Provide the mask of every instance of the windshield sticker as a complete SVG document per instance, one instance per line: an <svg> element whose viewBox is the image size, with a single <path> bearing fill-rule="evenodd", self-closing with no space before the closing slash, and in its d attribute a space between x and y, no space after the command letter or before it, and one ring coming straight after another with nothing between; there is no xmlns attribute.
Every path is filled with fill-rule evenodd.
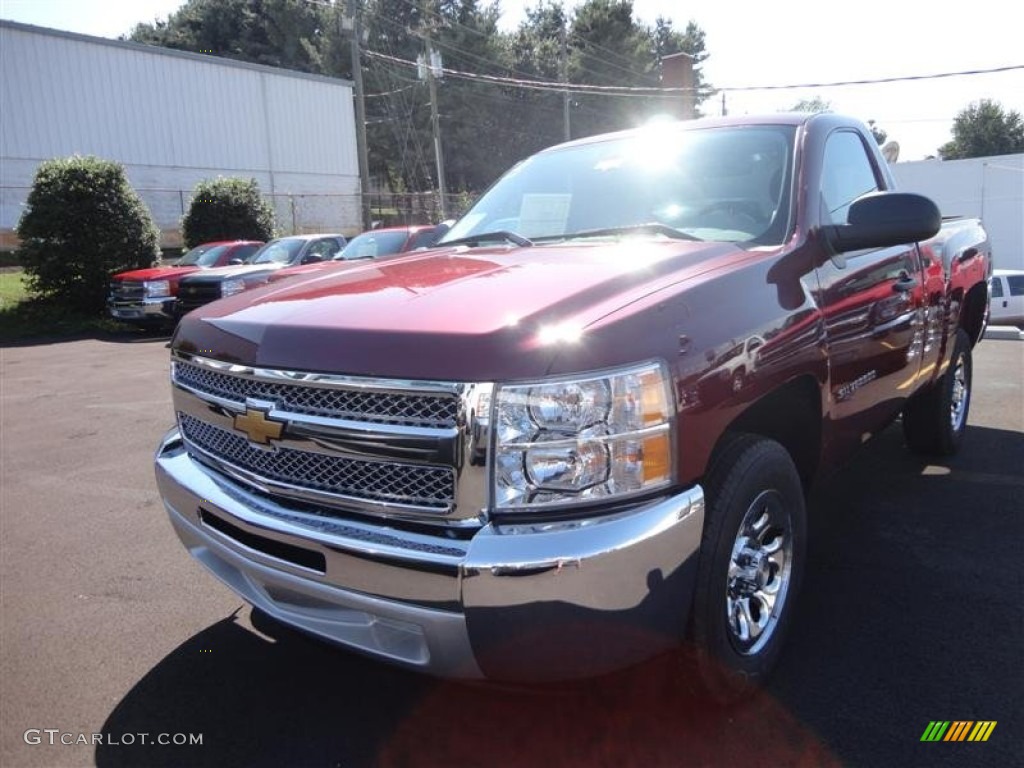
<svg viewBox="0 0 1024 768"><path fill-rule="evenodd" d="M527 237L556 234L564 234L572 198L572 194L523 194L519 218L519 233Z"/></svg>

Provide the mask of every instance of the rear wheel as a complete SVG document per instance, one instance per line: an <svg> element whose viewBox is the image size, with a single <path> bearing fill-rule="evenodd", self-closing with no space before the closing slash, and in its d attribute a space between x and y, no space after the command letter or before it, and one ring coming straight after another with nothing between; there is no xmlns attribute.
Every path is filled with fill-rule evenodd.
<svg viewBox="0 0 1024 768"><path fill-rule="evenodd" d="M902 420L904 435L908 445L914 452L936 455L953 455L959 448L966 428L970 404L972 380L972 358L970 338L964 329L958 329L949 368L942 377L926 390L915 395L905 406Z"/></svg>
<svg viewBox="0 0 1024 768"><path fill-rule="evenodd" d="M690 630L697 647L698 671L706 687L719 701L728 702L740 698L762 682L776 662L784 640L803 573L806 530L806 517L802 486L795 465L786 450L776 442L753 435L737 435L719 451L706 480L708 503Z"/></svg>

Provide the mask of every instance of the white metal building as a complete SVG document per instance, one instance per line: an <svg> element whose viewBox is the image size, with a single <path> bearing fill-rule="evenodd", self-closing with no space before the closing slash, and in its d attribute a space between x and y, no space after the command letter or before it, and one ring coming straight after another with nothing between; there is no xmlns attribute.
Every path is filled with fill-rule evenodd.
<svg viewBox="0 0 1024 768"><path fill-rule="evenodd" d="M13 234L39 162L54 157L87 153L122 163L133 186L148 204L168 246L179 244L178 225L196 181L219 176L254 177L275 205L281 231L359 231L359 183L351 82L213 57L0 21L0 248L14 247Z"/></svg>
<svg viewBox="0 0 1024 768"><path fill-rule="evenodd" d="M891 169L901 190L916 192L929 196L937 203L943 214L981 218L991 240L994 266L1001 269L1024 269L1024 153L959 160L928 160L893 164Z"/></svg>

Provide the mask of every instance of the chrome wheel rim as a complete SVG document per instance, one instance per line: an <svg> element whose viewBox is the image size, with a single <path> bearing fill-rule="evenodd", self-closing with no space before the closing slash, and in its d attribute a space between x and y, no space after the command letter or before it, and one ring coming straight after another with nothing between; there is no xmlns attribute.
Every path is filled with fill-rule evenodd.
<svg viewBox="0 0 1024 768"><path fill-rule="evenodd" d="M966 363L963 353L957 359L953 374L953 379L950 409L951 426L954 432L958 432L962 427L966 413L969 393L969 387L967 381Z"/></svg>
<svg viewBox="0 0 1024 768"><path fill-rule="evenodd" d="M778 491L768 490L758 495L749 506L738 529L729 563L725 606L729 639L736 651L742 655L754 655L761 651L773 635L785 606L792 569L793 547L791 515Z"/></svg>

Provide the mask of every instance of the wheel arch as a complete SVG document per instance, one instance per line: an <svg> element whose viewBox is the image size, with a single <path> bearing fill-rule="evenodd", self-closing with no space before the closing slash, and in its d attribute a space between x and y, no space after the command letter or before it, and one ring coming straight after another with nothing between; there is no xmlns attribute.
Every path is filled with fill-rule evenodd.
<svg viewBox="0 0 1024 768"><path fill-rule="evenodd" d="M776 441L788 452L796 467L805 488L809 487L817 472L820 463L822 442L822 413L820 384L812 375L806 374L792 379L759 399L732 421L717 441L712 452L712 458L737 434L752 434Z"/></svg>
<svg viewBox="0 0 1024 768"><path fill-rule="evenodd" d="M986 316L986 309L988 305L988 289L986 283L981 282L975 284L966 294L963 298L963 302L958 325L965 330L970 338L972 347L979 342L984 331Z"/></svg>

